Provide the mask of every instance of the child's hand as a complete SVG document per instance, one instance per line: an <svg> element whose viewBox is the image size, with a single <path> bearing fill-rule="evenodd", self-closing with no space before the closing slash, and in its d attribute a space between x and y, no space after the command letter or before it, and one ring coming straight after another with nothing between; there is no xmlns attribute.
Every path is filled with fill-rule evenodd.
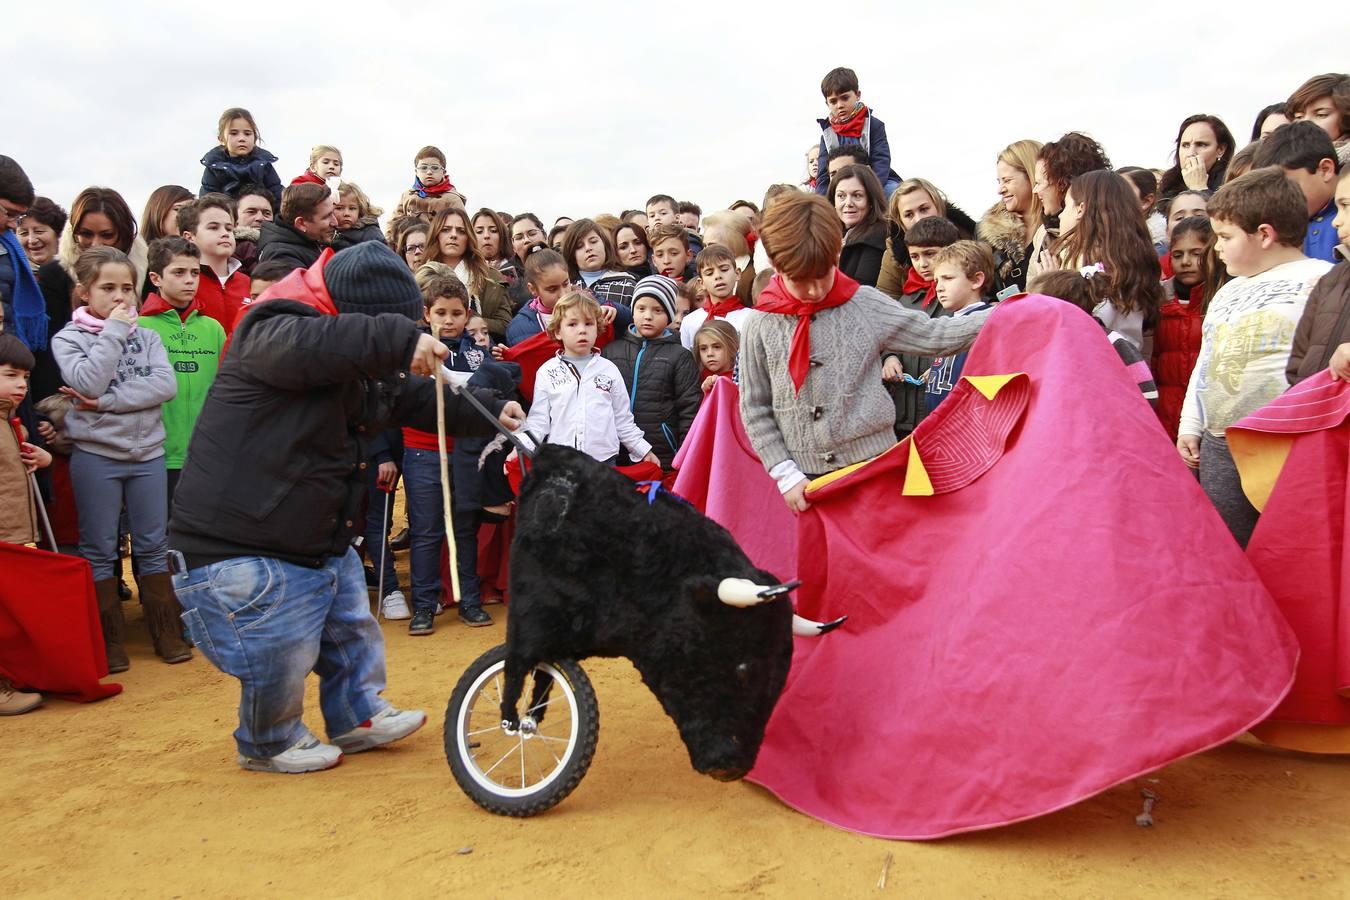
<svg viewBox="0 0 1350 900"><path fill-rule="evenodd" d="M1208 190L1208 180L1207 171L1204 161L1198 156L1191 156L1182 161L1181 172L1185 184L1192 190Z"/></svg>
<svg viewBox="0 0 1350 900"><path fill-rule="evenodd" d="M505 349L506 349L502 344L498 344L491 347L491 354L494 359L500 361L504 359Z"/></svg>
<svg viewBox="0 0 1350 900"><path fill-rule="evenodd" d="M387 492L392 492L398 475L398 467L393 461L387 461L379 464L377 471L377 488L382 491Z"/></svg>
<svg viewBox="0 0 1350 900"><path fill-rule="evenodd" d="M709 375L702 382L701 388L704 393L708 393L715 385L718 375Z"/></svg>
<svg viewBox="0 0 1350 900"><path fill-rule="evenodd" d="M37 431L42 438L49 443L53 441L57 436L56 429L49 420L40 420L37 425Z"/></svg>
<svg viewBox="0 0 1350 900"><path fill-rule="evenodd" d="M1180 435L1177 441L1177 448L1185 464L1192 469L1198 469L1199 465L1200 445L1200 437L1192 435Z"/></svg>
<svg viewBox="0 0 1350 900"><path fill-rule="evenodd" d="M660 461L653 451L649 451L642 459L641 462L660 466Z"/></svg>
<svg viewBox="0 0 1350 900"><path fill-rule="evenodd" d="M1340 380L1350 382L1350 343L1341 343L1332 355L1329 365L1332 376Z"/></svg>
<svg viewBox="0 0 1350 900"><path fill-rule="evenodd" d="M77 409L81 410L90 411L97 410L98 406L98 399L84 396L68 386L63 386L58 390L69 397L73 406Z"/></svg>
<svg viewBox="0 0 1350 900"><path fill-rule="evenodd" d="M890 356L884 361L882 371L883 381L888 382L893 382L900 381L903 375L903 371L901 361L898 357Z"/></svg>
<svg viewBox="0 0 1350 900"><path fill-rule="evenodd" d="M601 321L602 327L606 327L612 324L616 317L617 311L614 307L601 305Z"/></svg>
<svg viewBox="0 0 1350 900"><path fill-rule="evenodd" d="M53 459L49 452L28 442L20 444L20 455L28 474L32 474L37 469L49 466Z"/></svg>
<svg viewBox="0 0 1350 900"><path fill-rule="evenodd" d="M789 509L795 513L801 513L806 511L810 507L810 503L805 499L806 488L809 483L807 480L803 480L782 495Z"/></svg>
<svg viewBox="0 0 1350 900"><path fill-rule="evenodd" d="M110 319L124 322L130 325L134 325L137 320L137 315L134 309L128 304L118 304L107 317Z"/></svg>

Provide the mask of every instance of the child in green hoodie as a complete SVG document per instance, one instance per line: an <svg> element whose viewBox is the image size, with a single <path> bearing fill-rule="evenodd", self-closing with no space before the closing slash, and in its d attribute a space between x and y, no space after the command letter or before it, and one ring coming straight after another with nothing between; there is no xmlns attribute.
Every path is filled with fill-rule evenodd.
<svg viewBox="0 0 1350 900"><path fill-rule="evenodd" d="M148 261L149 279L157 291L146 298L140 312L140 324L154 331L160 336L176 378L178 394L163 405L163 419L166 435L164 446L169 509L184 462L191 433L217 371L225 342L225 331L218 322L202 313L195 298L201 273L200 252L196 245L180 237L167 237L151 242Z"/></svg>

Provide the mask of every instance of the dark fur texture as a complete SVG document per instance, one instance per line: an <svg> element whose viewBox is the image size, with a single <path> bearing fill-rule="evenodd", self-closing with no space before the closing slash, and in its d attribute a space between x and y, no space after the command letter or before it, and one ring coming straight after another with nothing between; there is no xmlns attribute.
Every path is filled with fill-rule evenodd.
<svg viewBox="0 0 1350 900"><path fill-rule="evenodd" d="M776 584L777 578L753 566L727 531L691 506L662 492L652 504L625 476L573 449L547 444L540 448L521 490L511 562L504 716L511 719L525 674L539 661L605 656L629 658L678 727L695 770L724 779L738 778L752 767L773 708L784 685L792 654L792 605L785 599L737 609L719 601L716 588L723 577L747 578L761 584Z"/></svg>

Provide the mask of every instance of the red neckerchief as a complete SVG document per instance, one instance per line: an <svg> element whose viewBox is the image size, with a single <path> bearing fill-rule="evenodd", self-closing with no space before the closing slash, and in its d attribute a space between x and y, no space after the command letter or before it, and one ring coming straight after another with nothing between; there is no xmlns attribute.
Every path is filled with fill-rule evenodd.
<svg viewBox="0 0 1350 900"><path fill-rule="evenodd" d="M859 286L858 282L836 269L834 273L834 282L828 294L821 300L814 302L804 302L789 294L779 274L775 274L760 295L756 304L756 310L784 315L795 316L797 320L792 339L789 357L789 370L796 392L800 391L809 370L810 360L810 328L811 318L820 311L841 305L852 298Z"/></svg>
<svg viewBox="0 0 1350 900"><path fill-rule="evenodd" d="M844 137L857 139L861 137L869 112L865 104L860 104L858 108L845 119L841 121L831 121L831 127L839 137Z"/></svg>
<svg viewBox="0 0 1350 900"><path fill-rule="evenodd" d="M908 271L902 291L906 295L922 289L925 291L923 298L922 308L926 309L935 297L935 281L924 279L912 266Z"/></svg>
<svg viewBox="0 0 1350 900"><path fill-rule="evenodd" d="M745 308L739 297L733 293L730 297L719 301L709 296L705 298L703 307L709 320L720 317L725 319L730 312Z"/></svg>
<svg viewBox="0 0 1350 900"><path fill-rule="evenodd" d="M420 179L415 178L413 183L412 190L420 197L436 196L450 192L457 192L454 186L447 177L441 182L431 186L425 186L421 184Z"/></svg>

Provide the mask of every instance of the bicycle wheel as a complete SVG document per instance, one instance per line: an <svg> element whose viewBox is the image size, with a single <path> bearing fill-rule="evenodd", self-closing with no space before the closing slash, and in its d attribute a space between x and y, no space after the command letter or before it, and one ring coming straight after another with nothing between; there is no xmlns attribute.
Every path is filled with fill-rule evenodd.
<svg viewBox="0 0 1350 900"><path fill-rule="evenodd" d="M516 707L518 727L503 720L501 709L506 651L502 644L481 655L460 677L447 707L444 731L445 754L456 782L475 803L492 813L520 817L532 816L553 807L574 790L584 776L593 757L598 740L598 704L590 681L576 661L539 662L527 675Z"/></svg>

